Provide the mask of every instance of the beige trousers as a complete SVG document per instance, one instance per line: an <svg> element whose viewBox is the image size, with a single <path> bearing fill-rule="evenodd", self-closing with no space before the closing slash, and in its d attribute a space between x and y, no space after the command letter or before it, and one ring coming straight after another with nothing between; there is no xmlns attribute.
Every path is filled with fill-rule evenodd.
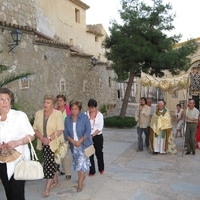
<svg viewBox="0 0 200 200"><path fill-rule="evenodd" d="M65 157L62 162L62 164L63 172L67 175L71 175L72 161L72 157L70 148L69 148Z"/></svg>

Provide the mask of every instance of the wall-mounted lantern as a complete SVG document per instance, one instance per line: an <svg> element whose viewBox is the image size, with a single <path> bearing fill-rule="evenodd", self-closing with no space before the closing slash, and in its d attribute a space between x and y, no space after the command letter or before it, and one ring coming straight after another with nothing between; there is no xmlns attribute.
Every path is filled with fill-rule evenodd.
<svg viewBox="0 0 200 200"><path fill-rule="evenodd" d="M94 68L97 64L98 63L98 59L94 57L93 56L90 60L91 67L90 68L90 69Z"/></svg>
<svg viewBox="0 0 200 200"><path fill-rule="evenodd" d="M15 49L21 40L23 35L23 34L20 30L16 29L14 30L10 33L12 38L14 42L13 43L9 43L8 46L10 47L10 51L9 49L8 53Z"/></svg>

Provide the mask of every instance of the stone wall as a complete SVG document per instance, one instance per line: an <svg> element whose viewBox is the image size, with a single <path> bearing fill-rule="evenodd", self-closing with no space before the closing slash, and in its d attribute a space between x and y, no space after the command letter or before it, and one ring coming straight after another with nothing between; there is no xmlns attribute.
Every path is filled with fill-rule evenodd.
<svg viewBox="0 0 200 200"><path fill-rule="evenodd" d="M65 80L66 84L66 91L61 92L66 95L68 103L73 98L83 101L83 111L87 110L87 102L90 98L94 98L98 101L99 105L114 103L117 101L117 83L113 80L115 75L113 70L111 70L104 64L99 64L90 70L90 56L82 56L75 54L72 55L69 49L65 47L57 45L52 46L44 43L35 43L35 38L33 34L24 33L22 41L13 52L8 53L9 48L6 43L8 40L9 30L4 30L2 34L0 31L0 43L3 52L0 55L0 62L12 67L10 71L15 72L30 71L34 73L34 74L28 77L29 81L29 88L21 90L19 84L21 80L8 84L8 86L15 94L17 101L23 108L29 116L33 115L36 111L42 107L43 98L45 94L51 94L56 95L60 93L60 79Z"/></svg>
<svg viewBox="0 0 200 200"><path fill-rule="evenodd" d="M16 24L24 26L29 26L33 28L36 28L35 5L35 0L0 0L0 21L5 21L9 23Z"/></svg>

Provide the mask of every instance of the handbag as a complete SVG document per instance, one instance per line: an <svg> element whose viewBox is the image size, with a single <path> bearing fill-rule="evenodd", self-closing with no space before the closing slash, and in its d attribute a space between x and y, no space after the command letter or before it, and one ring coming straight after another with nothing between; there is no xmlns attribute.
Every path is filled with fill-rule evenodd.
<svg viewBox="0 0 200 200"><path fill-rule="evenodd" d="M84 153L86 157L89 157L95 153L95 150L94 145L90 145L90 146L84 149Z"/></svg>
<svg viewBox="0 0 200 200"><path fill-rule="evenodd" d="M55 161L57 164L61 164L63 159L64 159L67 153L68 149L68 142L67 144L64 140L63 142L60 138L58 138L56 133L55 132L56 144L56 149L54 153L54 157Z"/></svg>
<svg viewBox="0 0 200 200"><path fill-rule="evenodd" d="M43 168L41 164L39 163L38 158L36 154L31 141L28 137L30 145L31 155L32 160L24 160L24 155L21 161L17 162L17 163L14 170L14 179L17 180L36 180L43 179L44 177ZM24 153L24 146L23 148L23 155Z"/></svg>

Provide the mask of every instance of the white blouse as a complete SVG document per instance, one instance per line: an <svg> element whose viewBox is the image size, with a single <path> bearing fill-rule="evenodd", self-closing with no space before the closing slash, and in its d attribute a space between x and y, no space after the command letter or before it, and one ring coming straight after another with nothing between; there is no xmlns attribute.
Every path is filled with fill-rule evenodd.
<svg viewBox="0 0 200 200"><path fill-rule="evenodd" d="M97 130L101 131L97 134L99 135L103 133L102 132L104 124L104 120L103 115L102 113L98 111L98 112L95 118L94 119L90 119L89 111L85 114L87 114L90 121L91 127L91 135Z"/></svg>
<svg viewBox="0 0 200 200"><path fill-rule="evenodd" d="M6 143L13 140L18 140L23 138L28 135L32 135L32 137L35 133L31 125L27 116L24 112L11 109L8 113L7 115L7 119L5 121L1 121L0 124L0 143L2 144L3 142ZM23 145L20 145L15 148L20 154L24 153L24 155L23 155L25 160L30 160L30 152L27 144ZM8 178L10 179L14 172L14 168L16 163L21 159L21 157L16 160L12 162L7 163L7 170Z"/></svg>

